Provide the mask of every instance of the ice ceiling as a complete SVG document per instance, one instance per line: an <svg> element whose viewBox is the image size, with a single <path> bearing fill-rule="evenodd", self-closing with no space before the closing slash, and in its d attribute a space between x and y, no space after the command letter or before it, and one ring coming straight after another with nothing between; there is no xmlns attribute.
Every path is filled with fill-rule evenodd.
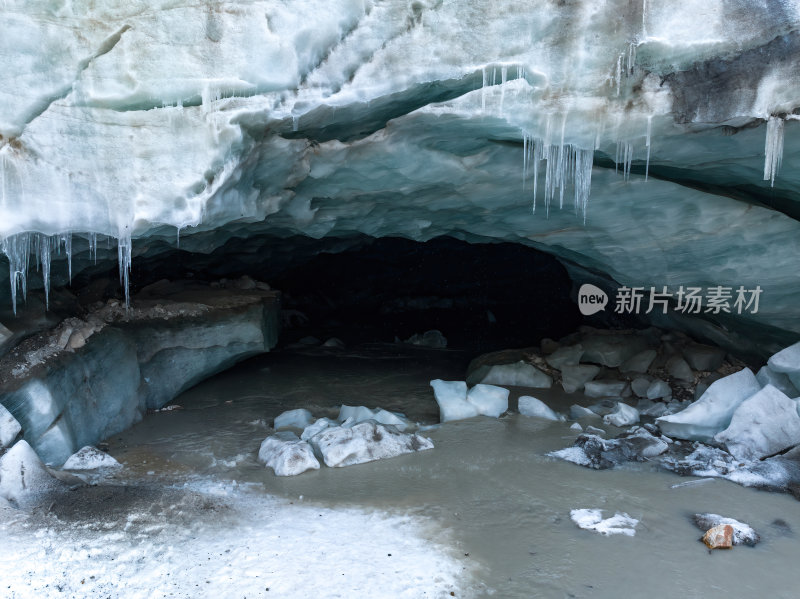
<svg viewBox="0 0 800 599"><path fill-rule="evenodd" d="M89 247L98 233L119 238L123 275L145 237L169 237L196 251L209 251L243 228L283 236L399 236L422 241L444 234L471 240L503 240L538 246L568 263L626 285L762 286L760 311L737 320L768 335L800 332L796 257L800 254L799 155L800 4L786 0L566 0L297 0L287 1L3 0L0 11L0 238L10 263L12 285L22 294L29 262L50 269L50 255L61 246Z"/></svg>

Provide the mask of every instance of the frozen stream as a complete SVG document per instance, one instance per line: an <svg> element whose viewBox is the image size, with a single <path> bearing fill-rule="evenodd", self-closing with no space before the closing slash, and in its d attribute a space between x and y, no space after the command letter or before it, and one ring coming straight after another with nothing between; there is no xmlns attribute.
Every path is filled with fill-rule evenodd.
<svg viewBox="0 0 800 599"><path fill-rule="evenodd" d="M800 578L795 567L800 550L800 503L788 496L747 489L722 480L671 488L687 480L642 464L622 470L593 471L546 457L546 452L571 445L576 433L566 425L512 415L497 420L482 418L450 423L424 433L435 442L435 450L344 468L324 468L281 479L256 461L256 453L274 417L287 408L306 407L318 416L335 416L341 403L403 411L414 420L436 423L439 413L428 383L431 378L462 379L469 356L456 352L373 347L327 355L278 352L248 361L197 386L175 401L185 409L153 414L126 433L108 440L109 452L126 467L100 486L72 492L72 498L27 517L3 511L0 532L0 596L282 597L668 597L795 597ZM688 516L697 512L714 512L748 522L763 536L759 546L710 553ZM569 518L572 508L602 508L609 516L622 511L639 520L635 536L606 537L577 528ZM554 391L537 395L559 411L577 400Z"/></svg>

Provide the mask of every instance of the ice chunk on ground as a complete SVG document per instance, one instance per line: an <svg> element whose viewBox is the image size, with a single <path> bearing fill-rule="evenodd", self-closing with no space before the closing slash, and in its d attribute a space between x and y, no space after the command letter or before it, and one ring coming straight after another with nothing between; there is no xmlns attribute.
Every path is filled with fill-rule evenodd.
<svg viewBox="0 0 800 599"><path fill-rule="evenodd" d="M342 405L339 412L338 421L345 423L343 426L351 426L369 420L373 420L381 424L394 426L402 432L415 427L417 425L402 414L390 412L381 408L370 409L364 406L350 406Z"/></svg>
<svg viewBox="0 0 800 599"><path fill-rule="evenodd" d="M321 418L316 420L313 424L305 428L300 438L303 440L307 440L326 429L331 427L338 426L340 422L327 418Z"/></svg>
<svg viewBox="0 0 800 599"><path fill-rule="evenodd" d="M596 413L589 409L585 407L581 406L577 404L573 404L570 408L569 413L571 419L576 420L582 418L597 418L599 417Z"/></svg>
<svg viewBox="0 0 800 599"><path fill-rule="evenodd" d="M603 421L608 424L620 427L628 426L639 422L639 413L637 409L622 402L617 402L615 410L611 413L604 416Z"/></svg>
<svg viewBox="0 0 800 599"><path fill-rule="evenodd" d="M654 399L671 397L672 391L669 384L662 380L658 379L651 382L647 389L646 395L647 399Z"/></svg>
<svg viewBox="0 0 800 599"><path fill-rule="evenodd" d="M476 405L467 401L467 386L466 382L460 381L445 381L437 379L430 382L434 390L435 398L439 406L440 412L440 422L444 422L469 418L479 415L479 411Z"/></svg>
<svg viewBox="0 0 800 599"><path fill-rule="evenodd" d="M647 348L647 341L640 336L620 334L593 334L584 338L581 342L584 352L581 358L581 362L587 362L599 364L610 367L617 367L630 358Z"/></svg>
<svg viewBox="0 0 800 599"><path fill-rule="evenodd" d="M743 545L754 546L760 541L760 537L752 527L747 524L737 520L710 513L705 513L701 514L695 514L692 518L693 523L701 530L705 531L720 525L728 525L732 526L734 531L733 540L733 545Z"/></svg>
<svg viewBox="0 0 800 599"><path fill-rule="evenodd" d="M281 432L263 439L258 454L258 459L274 471L277 476L294 476L311 469L319 469L320 465L309 443L300 439L293 432Z"/></svg>
<svg viewBox="0 0 800 599"><path fill-rule="evenodd" d="M508 401L509 391L504 388L492 385L484 384L477 384L467 393L467 401L475 406L480 414L496 418L508 410Z"/></svg>
<svg viewBox="0 0 800 599"><path fill-rule="evenodd" d="M641 399L637 404L636 408L641 415L657 418L666 414L668 405L663 402L657 402L646 399Z"/></svg>
<svg viewBox="0 0 800 599"><path fill-rule="evenodd" d="M641 377L637 377L632 381L631 386L633 393L637 396L641 398L647 398L647 392L650 386L651 382L650 378Z"/></svg>
<svg viewBox="0 0 800 599"><path fill-rule="evenodd" d="M694 382L694 374L688 363L683 358L676 356L674 356L668 360L665 366L669 374L674 378L683 381L690 382Z"/></svg>
<svg viewBox="0 0 800 599"><path fill-rule="evenodd" d="M579 363L584 351L582 345L578 344L577 345L560 347L544 359L550 366L556 369L561 370L566 365L576 365Z"/></svg>
<svg viewBox="0 0 800 599"><path fill-rule="evenodd" d="M549 453L549 456L567 460L577 464L596 469L606 469L632 461L643 461L657 456L668 450L669 445L665 439L655 436L642 427L636 427L614 439L604 439L596 434L592 434L587 426L587 432L578 436L573 447Z"/></svg>
<svg viewBox="0 0 800 599"><path fill-rule="evenodd" d="M420 335L419 333L415 334L405 341L405 343L426 347L439 349L443 349L447 347L447 340L441 332L437 330L430 330Z"/></svg>
<svg viewBox="0 0 800 599"><path fill-rule="evenodd" d="M110 455L92 446L85 446L66 460L62 467L65 470L91 470L109 468L118 468L122 466L117 460Z"/></svg>
<svg viewBox="0 0 800 599"><path fill-rule="evenodd" d="M480 382L486 384L520 386L538 388L550 388L552 385L552 378L548 375L532 365L521 360L512 364L508 364L494 365L490 367L486 375L482 378Z"/></svg>
<svg viewBox="0 0 800 599"><path fill-rule="evenodd" d="M60 484L47 470L35 452L26 441L22 440L16 443L0 457L0 496L19 508L33 503L39 494L54 488Z"/></svg>
<svg viewBox="0 0 800 599"><path fill-rule="evenodd" d="M709 375L698 382L695 388L694 397L695 401L703 395L710 385L724 377L720 373L714 372Z"/></svg>
<svg viewBox="0 0 800 599"><path fill-rule="evenodd" d="M525 416L534 417L555 421L563 420L552 409L539 399L531 396L520 396L518 405L519 413ZM582 428L578 424L578 429Z"/></svg>
<svg viewBox="0 0 800 599"><path fill-rule="evenodd" d="M657 355L657 351L650 349L638 353L625 361L620 365L619 370L622 372L646 373L648 369Z"/></svg>
<svg viewBox="0 0 800 599"><path fill-rule="evenodd" d="M605 380L599 380L597 381L590 381L585 384L584 389L584 394L590 397L620 397L624 392L628 382L623 381Z"/></svg>
<svg viewBox="0 0 800 599"><path fill-rule="evenodd" d="M0 347L13 336L13 333L6 327L0 322Z"/></svg>
<svg viewBox="0 0 800 599"><path fill-rule="evenodd" d="M578 432L583 432L583 428L582 427L578 422L574 422L570 427L570 431L571 430Z"/></svg>
<svg viewBox="0 0 800 599"><path fill-rule="evenodd" d="M592 530L601 534L606 535L621 534L629 536L635 536L635 528L640 521L631 517L626 513L617 513L613 516L609 518L603 519L602 510L598 509L573 509L570 513L571 519L579 528L587 530Z"/></svg>
<svg viewBox="0 0 800 599"><path fill-rule="evenodd" d="M4 406L0 405L0 449L8 447L13 443L21 431L21 427L17 421L9 411Z"/></svg>
<svg viewBox="0 0 800 599"><path fill-rule="evenodd" d="M340 339L333 337L324 342L322 346L324 347L341 349L345 348L345 345Z"/></svg>
<svg viewBox="0 0 800 599"><path fill-rule="evenodd" d="M738 459L743 460L760 459L777 453L800 443L800 419L795 402L772 385L768 385L741 403L734 413L729 426L713 438L718 442L724 444L729 452Z"/></svg>
<svg viewBox="0 0 800 599"><path fill-rule="evenodd" d="M699 399L680 412L658 418L656 423L667 436L706 442L711 442L716 434L726 429L730 424L734 412L744 400L758 392L761 388L752 371L746 368L713 383Z"/></svg>
<svg viewBox="0 0 800 599"><path fill-rule="evenodd" d="M770 357L768 361L768 366L775 372L790 374L791 373L800 374L800 341L778 352Z"/></svg>
<svg viewBox="0 0 800 599"><path fill-rule="evenodd" d="M775 387L790 398L800 397L800 393L789 378L787 374L774 371L768 365L761 368L756 375L757 381L764 387L771 385Z"/></svg>
<svg viewBox="0 0 800 599"><path fill-rule="evenodd" d="M712 371L718 369L722 364L726 354L725 350L716 347L700 344L691 344L682 348L682 353L691 368L700 371Z"/></svg>
<svg viewBox="0 0 800 599"><path fill-rule="evenodd" d="M341 467L394 457L403 454L432 449L434 444L428 439L417 434L406 434L374 422L367 421L348 428L342 427L332 427L311 438L310 442L317 454L321 456L328 467Z"/></svg>
<svg viewBox="0 0 800 599"><path fill-rule="evenodd" d="M590 365L565 365L561 368L562 380L562 386L565 392L570 393L583 389L585 384L593 379L601 370L600 366Z"/></svg>
<svg viewBox="0 0 800 599"><path fill-rule="evenodd" d="M274 429L278 430L286 428L293 428L304 429L310 425L313 421L313 417L310 411L306 409L294 409L282 413L274 419Z"/></svg>

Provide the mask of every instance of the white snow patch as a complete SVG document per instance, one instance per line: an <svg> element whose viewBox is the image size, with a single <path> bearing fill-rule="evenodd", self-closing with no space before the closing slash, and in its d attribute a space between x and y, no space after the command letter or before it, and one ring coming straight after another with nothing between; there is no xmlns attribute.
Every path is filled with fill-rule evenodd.
<svg viewBox="0 0 800 599"><path fill-rule="evenodd" d="M122 466L118 461L110 455L92 446L85 446L67 459L62 468L66 470L92 470L104 468L118 468Z"/></svg>
<svg viewBox="0 0 800 599"><path fill-rule="evenodd" d="M617 513L613 516L609 518L603 519L602 510L598 509L573 509L570 513L571 518L576 525L581 528L587 530L592 530L601 534L606 535L621 534L629 536L635 536L635 528L640 521L624 513Z"/></svg>

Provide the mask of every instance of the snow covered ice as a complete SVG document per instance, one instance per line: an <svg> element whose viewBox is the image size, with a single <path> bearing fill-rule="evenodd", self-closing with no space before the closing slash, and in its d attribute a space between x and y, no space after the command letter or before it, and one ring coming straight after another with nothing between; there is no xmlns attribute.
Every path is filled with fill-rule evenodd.
<svg viewBox="0 0 800 599"><path fill-rule="evenodd" d="M91 446L85 446L68 458L62 467L65 470L92 470L121 467L120 463L110 455Z"/></svg>
<svg viewBox="0 0 800 599"><path fill-rule="evenodd" d="M573 509L570 513L571 519L579 528L594 531L605 536L619 534L630 536L635 536L635 529L639 522L637 519L631 518L627 513L618 513L608 518L603 519L603 510L597 509Z"/></svg>
<svg viewBox="0 0 800 599"><path fill-rule="evenodd" d="M433 449L433 444L430 440L415 433L411 434L400 433L392 428L374 422L366 421L348 428L342 427L331 427L310 438L309 442L317 454L323 458L325 464L330 467L342 467L389 458L409 453Z"/></svg>
<svg viewBox="0 0 800 599"><path fill-rule="evenodd" d="M17 421L5 407L0 404L0 450L11 445L21 431L21 427Z"/></svg>
<svg viewBox="0 0 800 599"><path fill-rule="evenodd" d="M319 469L320 465L309 443L300 439L292 432L281 432L265 438L259 449L258 458L267 467L272 468L277 476L294 476L309 470Z"/></svg>

